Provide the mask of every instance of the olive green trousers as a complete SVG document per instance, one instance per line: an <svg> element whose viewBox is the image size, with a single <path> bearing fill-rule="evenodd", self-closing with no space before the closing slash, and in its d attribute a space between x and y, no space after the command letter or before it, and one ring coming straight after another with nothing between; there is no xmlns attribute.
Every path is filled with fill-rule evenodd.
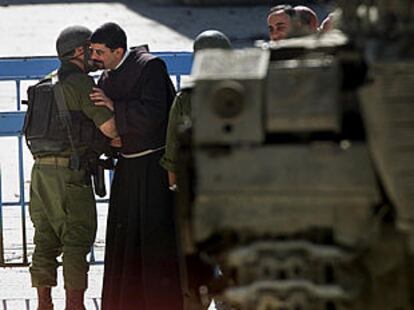
<svg viewBox="0 0 414 310"><path fill-rule="evenodd" d="M35 163L32 170L29 208L30 216L35 228L34 240L35 248L30 269L33 287L51 287L57 284L56 278L58 265L57 258L62 254L63 275L65 288L76 289L85 289L87 285L87 275L89 268L86 258L95 239L97 225L95 200L92 189L90 176L83 170L72 170L66 167L55 165L46 165Z"/></svg>

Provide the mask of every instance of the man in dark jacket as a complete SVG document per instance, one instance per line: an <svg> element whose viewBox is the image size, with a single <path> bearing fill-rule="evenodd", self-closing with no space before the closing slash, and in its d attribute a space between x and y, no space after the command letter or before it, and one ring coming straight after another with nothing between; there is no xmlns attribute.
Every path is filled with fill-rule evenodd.
<svg viewBox="0 0 414 310"><path fill-rule="evenodd" d="M106 69L99 81L98 86L91 94L91 99L98 105L104 105L114 111L120 139L113 141L112 145L119 147L119 158L115 168L114 180L112 185L108 219L102 304L103 310L130 309L160 310L165 309L182 309L182 300L173 206L168 186L167 174L158 163L163 154L169 110L175 93L164 62L160 59L150 54L146 45L128 50L125 32L115 23L107 23L98 28L91 37L91 59L99 66Z"/></svg>

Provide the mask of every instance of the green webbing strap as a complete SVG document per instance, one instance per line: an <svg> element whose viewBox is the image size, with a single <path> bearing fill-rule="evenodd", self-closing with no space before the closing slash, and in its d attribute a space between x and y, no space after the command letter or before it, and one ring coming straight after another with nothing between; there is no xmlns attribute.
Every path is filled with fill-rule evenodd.
<svg viewBox="0 0 414 310"><path fill-rule="evenodd" d="M57 75L52 78L53 87L53 91L55 99L59 113L59 117L62 121L66 129L72 152L70 160L70 168L76 170L80 170L80 158L75 146L73 139L72 130L72 125L71 116L67 107L65 98L62 86L58 79Z"/></svg>

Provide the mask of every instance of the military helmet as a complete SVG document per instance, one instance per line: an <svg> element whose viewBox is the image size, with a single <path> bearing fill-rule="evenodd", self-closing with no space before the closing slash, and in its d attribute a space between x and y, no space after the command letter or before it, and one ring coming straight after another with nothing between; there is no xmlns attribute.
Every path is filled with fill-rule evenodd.
<svg viewBox="0 0 414 310"><path fill-rule="evenodd" d="M81 26L71 26L64 29L59 35L56 42L56 48L59 58L62 58L71 52L76 48L82 46L87 43L92 33L88 28Z"/></svg>
<svg viewBox="0 0 414 310"><path fill-rule="evenodd" d="M230 41L226 35L219 31L215 30L206 30L201 33L195 38L193 46L194 52L195 52L202 49L211 48L215 48L230 49L231 45Z"/></svg>

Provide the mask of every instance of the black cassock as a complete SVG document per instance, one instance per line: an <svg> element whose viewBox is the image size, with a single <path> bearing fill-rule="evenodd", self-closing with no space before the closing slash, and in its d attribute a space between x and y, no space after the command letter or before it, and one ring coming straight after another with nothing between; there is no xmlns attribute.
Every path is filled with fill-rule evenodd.
<svg viewBox="0 0 414 310"><path fill-rule="evenodd" d="M166 172L158 163L164 151L159 150L150 154L134 158L125 158L120 156L116 166L111 191L107 228L104 277L102 303L102 310L169 310L182 309L182 294L180 278L173 205ZM147 52L147 47L139 47L130 50L130 54L119 68L104 73L98 84L114 102L116 124L123 144L120 152L124 154L135 154L148 150L154 150L164 146L168 114L175 92L163 61Z"/></svg>

